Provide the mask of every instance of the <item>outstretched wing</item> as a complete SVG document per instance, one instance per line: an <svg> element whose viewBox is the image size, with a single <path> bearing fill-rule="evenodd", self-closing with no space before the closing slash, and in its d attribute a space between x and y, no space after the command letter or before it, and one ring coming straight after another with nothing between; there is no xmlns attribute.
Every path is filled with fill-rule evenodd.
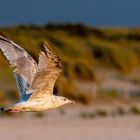
<svg viewBox="0 0 140 140"><path fill-rule="evenodd" d="M57 78L62 70L62 64L60 59L53 51L47 43L44 43L45 52L41 52L39 55L39 61L37 73L35 74L32 84L30 88L27 92L36 91L40 91L40 94L41 93L45 93L52 94L53 92L54 85ZM38 95L39 93L39 92L35 92L36 93L32 94L31 98L35 97L37 93ZM42 96L41 94L40 96Z"/></svg>
<svg viewBox="0 0 140 140"><path fill-rule="evenodd" d="M24 80L28 82L30 84L31 84L34 76L36 72L37 66L36 62L33 59L25 50L16 44L11 40L6 37L1 32L0 35L0 47L6 57L9 61L11 67L15 67L14 72L18 74L24 78Z"/></svg>

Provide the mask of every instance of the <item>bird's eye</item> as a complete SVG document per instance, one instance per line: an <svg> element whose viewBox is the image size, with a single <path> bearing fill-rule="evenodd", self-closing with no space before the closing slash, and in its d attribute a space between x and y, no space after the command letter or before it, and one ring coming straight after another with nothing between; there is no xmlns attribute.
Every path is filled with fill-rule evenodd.
<svg viewBox="0 0 140 140"><path fill-rule="evenodd" d="M66 98L64 98L64 101L66 101Z"/></svg>

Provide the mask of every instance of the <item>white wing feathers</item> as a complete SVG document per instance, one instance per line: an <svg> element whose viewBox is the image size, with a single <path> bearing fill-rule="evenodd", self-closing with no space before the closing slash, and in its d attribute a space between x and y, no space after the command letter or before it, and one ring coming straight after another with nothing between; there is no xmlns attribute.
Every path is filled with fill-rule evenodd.
<svg viewBox="0 0 140 140"><path fill-rule="evenodd" d="M9 39L5 37L0 34L0 47L2 50L4 54L9 61L11 67L15 67L14 72L18 73L20 75L30 84L32 83L32 81L37 69L37 65L36 63L30 55L22 48Z"/></svg>

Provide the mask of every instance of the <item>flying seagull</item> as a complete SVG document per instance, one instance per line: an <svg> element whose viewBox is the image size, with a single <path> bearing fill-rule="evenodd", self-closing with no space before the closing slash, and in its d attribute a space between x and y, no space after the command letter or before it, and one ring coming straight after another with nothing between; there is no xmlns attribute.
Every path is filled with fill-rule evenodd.
<svg viewBox="0 0 140 140"><path fill-rule="evenodd" d="M14 68L13 72L15 77L18 89L20 94L20 98L19 102L9 107L1 108L0 109L1 111L16 112L25 112L36 111L34 112L40 111L44 111L56 108L65 104L69 103L73 103L75 102L69 100L66 98L61 96L57 96L53 95L53 90L55 82L62 70L62 64L60 59L54 52L48 44L48 43L44 42L44 44L45 52L41 51L39 55L39 63L37 64L33 58L22 48L4 35L4 34L0 33L0 48L3 52L6 57L9 61L11 67L15 67Z"/></svg>

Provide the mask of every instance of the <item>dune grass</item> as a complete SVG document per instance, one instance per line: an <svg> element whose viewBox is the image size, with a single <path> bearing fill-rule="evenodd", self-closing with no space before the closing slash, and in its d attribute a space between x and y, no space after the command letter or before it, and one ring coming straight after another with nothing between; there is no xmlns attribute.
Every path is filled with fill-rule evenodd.
<svg viewBox="0 0 140 140"><path fill-rule="evenodd" d="M28 25L23 25L12 27L1 28L0 31L7 35L8 37L12 39L27 50L38 63L38 57L39 53L42 48L42 43L44 40L48 41L50 45L54 46L53 48L60 57L62 61L64 67L60 82L62 84L56 84L57 90L58 88L59 93L80 101L86 104L92 101L91 97L87 94L77 89L73 84L74 80L84 81L88 81L92 82L96 81L96 75L94 69L100 66L110 68L114 68L120 72L127 73L131 72L134 68L138 67L140 63L140 29L123 29L117 28L119 29L107 28L101 29L93 27L86 26L81 24L64 24L58 25L52 24L48 24L44 26ZM0 67L1 65L0 74L0 79L5 75L11 75L7 79L9 82L12 76L11 71L7 70L8 66L8 63L4 57L2 53L0 53ZM4 71L1 70L4 69Z"/></svg>

